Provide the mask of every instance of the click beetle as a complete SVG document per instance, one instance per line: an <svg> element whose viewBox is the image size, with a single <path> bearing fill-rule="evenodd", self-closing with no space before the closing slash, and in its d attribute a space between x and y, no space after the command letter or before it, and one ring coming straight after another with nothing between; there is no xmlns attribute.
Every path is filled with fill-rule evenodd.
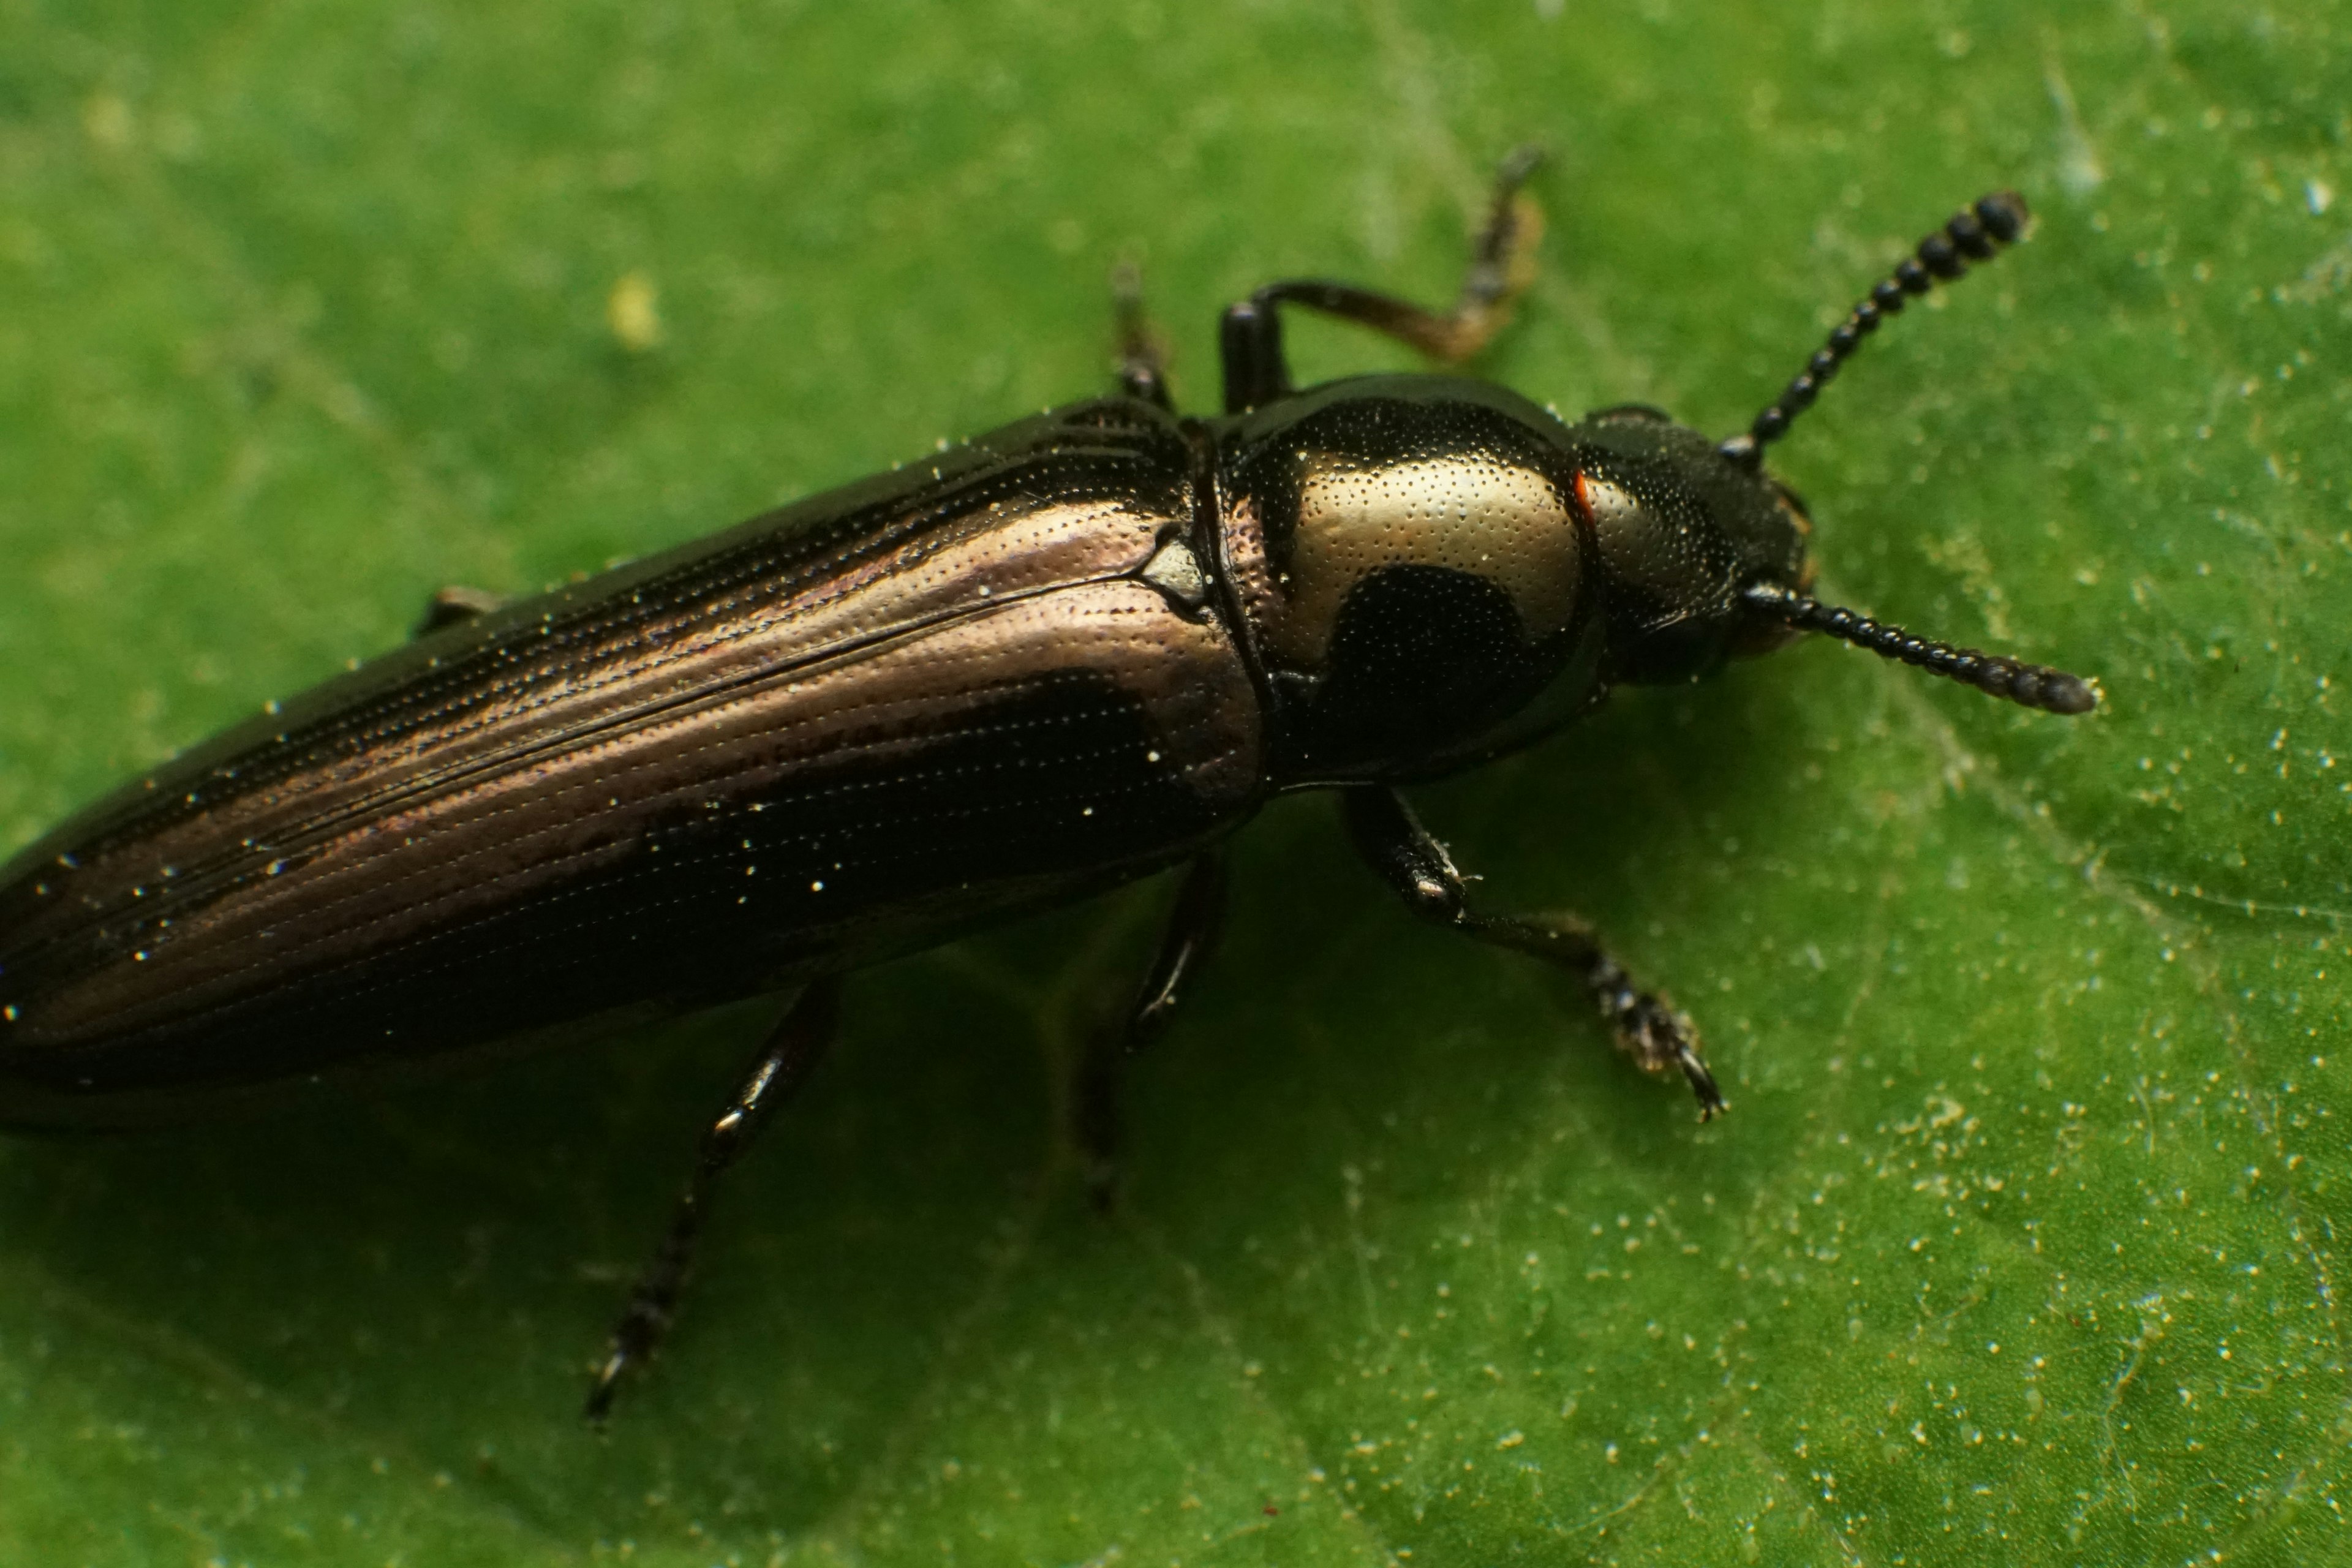
<svg viewBox="0 0 2352 1568"><path fill-rule="evenodd" d="M657 556L511 605L445 591L414 642L262 713L106 796L0 868L0 1126L73 1131L176 1121L332 1079L399 1076L763 993L795 994L703 1142L670 1229L635 1289L588 1400L595 1417L668 1324L714 1180L818 1061L835 1034L843 972L1181 864L1173 916L1134 1006L1088 1058L1076 1103L1098 1192L1108 1164L1118 1064L1164 1024L1213 940L1224 896L1220 846L1276 794L1329 791L1364 860L1420 916L1575 974L1640 1066L1684 1075L1706 1116L1724 1103L1687 1018L1633 982L1583 923L1486 913L1398 790L1519 748L1595 708L1619 685L1683 681L1817 631L2033 708L2081 714L2097 699L2076 676L1918 637L1810 597L1804 504L1760 460L1861 342L1909 300L2022 235L2025 204L1999 193L1956 215L1872 290L1746 432L1715 441L1644 405L1609 406L1571 424L1499 385L1444 374L1379 374L1294 389L1282 344L1282 310L1299 306L1383 332L1446 363L1471 356L1507 318L1538 232L1522 153L1506 163L1456 305L1444 313L1330 280L1276 281L1223 313L1223 415L1179 416L1131 289L1122 295L1119 387Z"/></svg>

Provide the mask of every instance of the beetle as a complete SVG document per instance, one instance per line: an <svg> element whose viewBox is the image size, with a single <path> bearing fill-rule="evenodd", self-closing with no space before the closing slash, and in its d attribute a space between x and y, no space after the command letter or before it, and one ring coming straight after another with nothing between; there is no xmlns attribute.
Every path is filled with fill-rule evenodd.
<svg viewBox="0 0 2352 1568"><path fill-rule="evenodd" d="M320 1079L403 1076L758 994L795 994L703 1140L670 1226L631 1294L587 1402L596 1419L670 1321L715 1180L820 1059L835 1031L843 972L1181 865L1172 917L1134 1005L1087 1058L1076 1103L1097 1194L1108 1193L1119 1063L1163 1026L1213 942L1224 897L1221 844L1276 794L1329 791L1363 859L1420 916L1574 973L1641 1067L1685 1076L1705 1117L1724 1104L1689 1019L1630 979L1586 924L1488 913L1398 790L1518 748L1594 709L1619 685L1686 681L1815 631L2057 714L2091 710L2095 689L2065 672L1925 639L1810 597L1806 508L1761 458L1881 321L2023 234L2023 201L1995 193L1953 216L1877 285L1744 433L1716 441L1645 405L1610 406L1570 423L1497 384L1431 372L1292 385L1282 342L1282 311L1303 307L1385 333L1446 363L1477 352L1530 278L1539 216L1520 188L1535 159L1506 161L1456 303L1445 312L1327 279L1273 282L1222 315L1223 416L1180 417L1131 286L1121 291L1118 388L573 585L504 605L445 590L412 643L268 710L105 796L0 868L0 1126L51 1131L128 1128L263 1102Z"/></svg>

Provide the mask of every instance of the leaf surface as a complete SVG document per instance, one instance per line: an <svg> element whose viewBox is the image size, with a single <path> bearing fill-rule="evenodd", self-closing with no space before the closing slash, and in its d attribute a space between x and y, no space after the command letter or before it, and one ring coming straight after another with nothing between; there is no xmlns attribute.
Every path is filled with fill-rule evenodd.
<svg viewBox="0 0 2352 1568"><path fill-rule="evenodd" d="M1823 593L1934 635L2096 673L2105 706L2077 722L2021 712L1816 641L1690 689L1628 693L1562 739L1418 796L1493 907L1581 910L1701 1022L1736 1109L1713 1125L1617 1059L1571 984L1415 926L1349 858L1322 802L1283 801L1244 837L1220 963L1130 1084L1127 1202L1094 1217L1063 1128L1069 1064L1146 954L1166 888L1144 889L857 977L845 1047L728 1190L679 1337L600 1442L573 1421L585 1367L761 1014L755 1010L311 1116L109 1142L0 1143L0 1558L16 1562L432 1563L1937 1563L2343 1561L2348 1386L2339 1286L2352 964L2352 183L2345 6L2152 4L2061 15L2019 5L1461 8L1422 3L961 6L3 4L0 67L0 842L15 846L135 768L397 638L443 582L516 592L650 551L1104 384L1110 264L1139 258L1190 406L1214 397L1214 308L1274 276L1329 273L1442 299L1494 159L1530 135L1549 143L1545 270L1482 372L1567 410L1640 399L1713 431L1739 428L1868 283L1962 199L2013 184L2039 214L2032 242L1872 342L1774 458L1812 506ZM1294 346L1313 376L1408 363L1359 335L1301 325Z"/></svg>

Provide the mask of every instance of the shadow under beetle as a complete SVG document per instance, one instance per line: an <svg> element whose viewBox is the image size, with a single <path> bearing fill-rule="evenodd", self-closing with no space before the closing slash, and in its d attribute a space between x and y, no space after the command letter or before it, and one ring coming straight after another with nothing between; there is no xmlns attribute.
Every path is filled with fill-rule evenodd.
<svg viewBox="0 0 2352 1568"><path fill-rule="evenodd" d="M1916 637L1809 597L1805 509L1759 458L1881 320L2022 233L2022 201L1999 193L1956 216L1873 289L1746 433L1717 442L1646 406L1609 407L1570 425L1512 392L1471 379L1399 374L1292 388L1281 342L1281 308L1303 305L1458 362L1490 338L1529 276L1538 215L1517 190L1533 157L1507 161L1457 304L1444 314L1339 282L1277 281L1223 312L1222 417L1177 416L1130 288L1122 294L1119 395L1063 407L669 552L503 607L459 591L437 595L416 640L205 742L89 808L0 869L0 1126L83 1131L182 1119L331 1077L395 1074L758 994L799 990L704 1142L670 1230L635 1287L587 1404L594 1417L667 1327L714 1181L834 1037L841 972L1185 862L1171 923L1125 1026L1089 1056L1076 1103L1097 1193L1105 1192L1118 1060L1162 1026L1213 938L1223 898L1220 844L1276 793L1331 790L1362 858L1419 915L1575 973L1640 1065L1684 1074L1706 1115L1723 1105L1687 1019L1633 983L1582 923L1487 915L1396 789L1514 750L1593 709L1618 684L1684 681L1816 630L2034 708L2080 714L2096 699L2075 676Z"/></svg>

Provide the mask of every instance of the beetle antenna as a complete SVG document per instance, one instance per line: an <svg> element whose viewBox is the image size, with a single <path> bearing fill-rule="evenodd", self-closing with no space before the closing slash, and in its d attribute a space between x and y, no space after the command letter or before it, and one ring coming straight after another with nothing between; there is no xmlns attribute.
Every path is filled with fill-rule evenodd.
<svg viewBox="0 0 2352 1568"><path fill-rule="evenodd" d="M1927 293L1937 280L1953 281L1965 274L1969 260L1986 262L2023 234L2030 216L2024 200L2012 191L1988 194L1919 242L1915 250L1860 301L1776 400L1757 416L1748 431L1720 443L1720 453L1751 470L1759 466L1763 447L1784 435L1793 419L1811 405L1822 387L1884 318L1901 312L1908 297Z"/></svg>
<svg viewBox="0 0 2352 1568"><path fill-rule="evenodd" d="M2028 707L2070 715L2092 711L2097 705L2097 693L2084 679L2061 670L1917 637L1898 626L1885 625L1842 607L1826 605L1796 591L1769 584L1757 584L1742 591L1744 602L1793 628L1823 633L1885 658L1901 661Z"/></svg>

